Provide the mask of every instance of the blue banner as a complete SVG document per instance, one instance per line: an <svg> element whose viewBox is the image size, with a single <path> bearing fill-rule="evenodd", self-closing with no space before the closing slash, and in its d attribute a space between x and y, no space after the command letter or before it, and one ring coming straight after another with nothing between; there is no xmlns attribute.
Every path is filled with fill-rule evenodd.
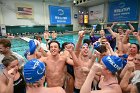
<svg viewBox="0 0 140 93"><path fill-rule="evenodd" d="M108 20L109 22L113 22L118 21L116 22L121 21L137 21L138 19L138 0L121 0L119 1L111 2L109 3L108 16Z"/></svg>
<svg viewBox="0 0 140 93"><path fill-rule="evenodd" d="M71 24L71 11L70 7L66 7L54 6L50 5L49 7L50 19L50 24Z"/></svg>

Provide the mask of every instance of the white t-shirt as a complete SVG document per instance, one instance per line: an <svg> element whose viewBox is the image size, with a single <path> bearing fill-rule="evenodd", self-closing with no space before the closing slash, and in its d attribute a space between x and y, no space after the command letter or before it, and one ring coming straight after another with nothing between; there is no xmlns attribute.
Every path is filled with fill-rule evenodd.
<svg viewBox="0 0 140 93"><path fill-rule="evenodd" d="M140 70L136 70L135 72L134 70L134 74L135 74L132 80L131 79L132 84L137 84L135 83L140 82Z"/></svg>

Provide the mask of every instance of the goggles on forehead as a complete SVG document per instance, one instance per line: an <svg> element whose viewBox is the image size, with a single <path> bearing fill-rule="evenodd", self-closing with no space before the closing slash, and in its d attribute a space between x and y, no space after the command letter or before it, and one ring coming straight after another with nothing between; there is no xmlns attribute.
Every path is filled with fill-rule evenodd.
<svg viewBox="0 0 140 93"><path fill-rule="evenodd" d="M75 46L76 45L72 42L68 43L71 44Z"/></svg>
<svg viewBox="0 0 140 93"><path fill-rule="evenodd" d="M81 46L87 46L88 48L88 44L86 43L85 43Z"/></svg>
<svg viewBox="0 0 140 93"><path fill-rule="evenodd" d="M89 47L87 43L85 43L80 47L82 48L84 46Z"/></svg>

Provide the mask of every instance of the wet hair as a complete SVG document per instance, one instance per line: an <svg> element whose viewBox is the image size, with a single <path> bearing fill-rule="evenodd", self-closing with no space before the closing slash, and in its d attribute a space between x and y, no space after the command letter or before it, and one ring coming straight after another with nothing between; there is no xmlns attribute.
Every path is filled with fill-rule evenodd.
<svg viewBox="0 0 140 93"><path fill-rule="evenodd" d="M62 52L65 48L65 46L69 44L69 42L65 42L62 44L61 50Z"/></svg>
<svg viewBox="0 0 140 93"><path fill-rule="evenodd" d="M132 44L136 45L137 49L137 53L139 53L139 45L136 43L131 43L132 46Z"/></svg>
<svg viewBox="0 0 140 93"><path fill-rule="evenodd" d="M88 47L90 45L91 41L90 39L84 39L83 42L83 44L86 43L88 44Z"/></svg>
<svg viewBox="0 0 140 93"><path fill-rule="evenodd" d="M34 39L38 40L40 37L42 41L42 37L38 35L34 37L36 38Z"/></svg>
<svg viewBox="0 0 140 93"><path fill-rule="evenodd" d="M0 40L0 44L2 44L6 49L6 47L10 47L11 49L11 44L10 40L3 38L1 39Z"/></svg>
<svg viewBox="0 0 140 93"><path fill-rule="evenodd" d="M96 50L101 53L107 52L107 49L105 45L100 45Z"/></svg>
<svg viewBox="0 0 140 93"><path fill-rule="evenodd" d="M5 67L9 66L10 63L15 60L18 60L16 56L12 55L8 56L7 56L3 58L2 62Z"/></svg>
<svg viewBox="0 0 140 93"><path fill-rule="evenodd" d="M50 47L51 43L57 43L60 50L61 48L60 47L60 43L57 41L53 40L48 43L49 49L50 51Z"/></svg>

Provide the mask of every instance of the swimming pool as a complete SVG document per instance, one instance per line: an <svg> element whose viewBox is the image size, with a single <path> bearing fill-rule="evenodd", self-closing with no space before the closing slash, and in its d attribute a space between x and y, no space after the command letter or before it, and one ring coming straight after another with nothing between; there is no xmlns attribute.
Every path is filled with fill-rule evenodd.
<svg viewBox="0 0 140 93"><path fill-rule="evenodd" d="M24 54L25 50L29 48L28 43L26 41L19 39L13 39L11 40L12 46L12 51L16 52L21 55L24 56ZM78 39L78 35L76 34L67 34L69 35L64 35L58 36L56 40L62 45L62 43L67 42L71 42L76 43ZM132 36L130 38L130 43L138 43L136 39ZM87 38L88 39L89 38L89 34L86 34L84 38L84 39ZM45 41L43 38L42 42L45 43Z"/></svg>
<svg viewBox="0 0 140 93"><path fill-rule="evenodd" d="M26 49L30 48L28 46L28 42L25 41L21 39L11 39L12 47L11 46L12 51L16 52L21 55L23 56L25 51L26 51Z"/></svg>

